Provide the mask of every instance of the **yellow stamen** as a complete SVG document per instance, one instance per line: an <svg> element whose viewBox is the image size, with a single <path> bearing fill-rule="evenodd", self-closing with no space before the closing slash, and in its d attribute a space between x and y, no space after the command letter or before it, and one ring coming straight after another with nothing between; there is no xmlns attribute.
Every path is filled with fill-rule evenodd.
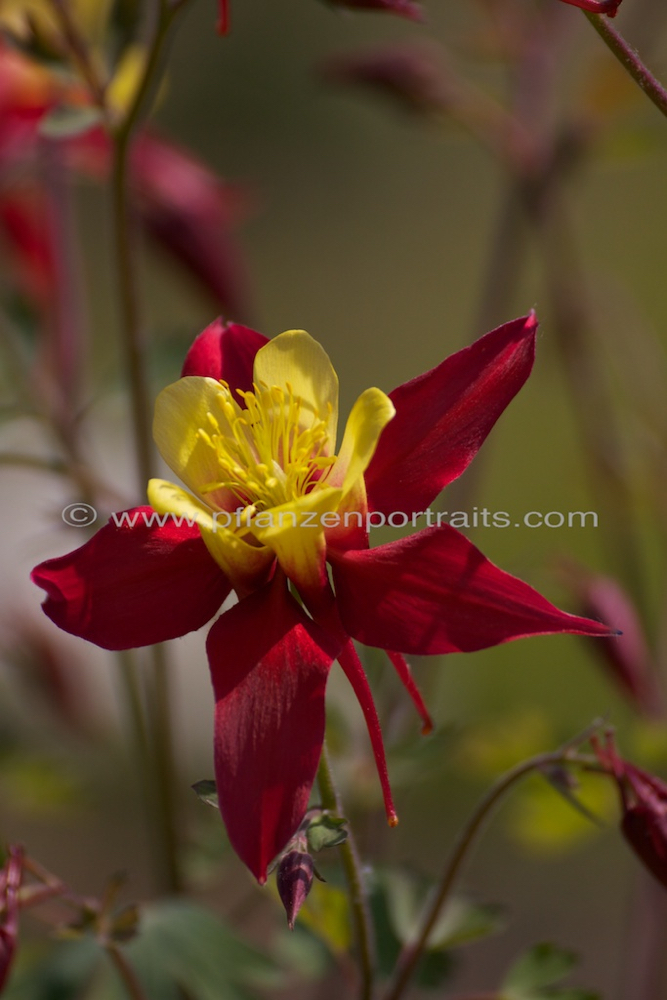
<svg viewBox="0 0 667 1000"><path fill-rule="evenodd" d="M294 395L289 384L284 388L278 386L254 385L252 391L236 390L246 409L235 402L228 383L220 381L220 405L232 432L223 433L214 415L207 412L207 427L198 430L200 439L214 450L219 468L219 478L200 487L201 495L225 488L233 492L244 505L251 505L257 510L268 509L294 500L312 490L316 483L325 479L328 469L335 463L335 456L329 454L328 411L325 418L304 408L301 398Z"/></svg>

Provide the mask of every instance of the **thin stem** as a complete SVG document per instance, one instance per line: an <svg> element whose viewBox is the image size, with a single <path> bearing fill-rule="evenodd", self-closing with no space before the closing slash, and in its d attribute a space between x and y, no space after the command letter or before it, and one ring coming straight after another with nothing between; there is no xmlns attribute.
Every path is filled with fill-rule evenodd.
<svg viewBox="0 0 667 1000"><path fill-rule="evenodd" d="M128 177L133 133L154 83L166 39L175 14L163 1L154 4L154 28L143 73L131 102L113 133L112 195L118 287L121 311L121 332L126 372L129 381L138 474L142 491L154 473L154 464L145 344L140 313L135 236L128 195ZM170 683L164 649L156 646L150 652L150 680L146 703L150 720L147 728L152 746L152 767L156 796L156 810L151 812L155 838L161 846L158 858L161 889L176 892L180 886L177 855L178 836L175 803L176 776L171 727Z"/></svg>
<svg viewBox="0 0 667 1000"><path fill-rule="evenodd" d="M171 678L164 645L158 645L151 648L151 674L148 694L151 713L150 722L155 771L157 808L157 822L162 855L160 862L165 888L175 892L182 888L182 879L178 858L178 823L176 766L172 733L171 688Z"/></svg>
<svg viewBox="0 0 667 1000"><path fill-rule="evenodd" d="M106 943L106 951L111 961L115 967L122 981L128 996L131 1000L149 1000L141 985L134 970L125 957L120 949L114 943Z"/></svg>
<svg viewBox="0 0 667 1000"><path fill-rule="evenodd" d="M516 783L532 771L552 765L577 762L570 744L555 751L537 755L517 765L500 778L482 798L460 833L440 880L436 893L427 906L415 938L404 946L397 963L393 978L383 1000L399 1000L403 995L427 946L429 937L446 903L466 861L484 825L499 802ZM583 742L582 737L577 737L577 743Z"/></svg>
<svg viewBox="0 0 667 1000"><path fill-rule="evenodd" d="M127 180L128 166L128 142L126 137L115 144L112 174L112 194L116 257L121 317L121 333L125 365L129 383L137 460L138 476L142 491L153 474L154 460L151 430L151 419L145 353L145 344L140 321L139 298L136 280L135 246L134 235L129 213Z"/></svg>
<svg viewBox="0 0 667 1000"><path fill-rule="evenodd" d="M585 15L605 43L621 64L663 115L667 116L667 91L657 79L643 63L635 50L631 48L621 34L613 27L605 16L584 11Z"/></svg>
<svg viewBox="0 0 667 1000"><path fill-rule="evenodd" d="M153 474L154 464L145 345L140 314L134 234L128 196L128 177L133 134L148 95L153 85L169 30L176 12L159 3L156 12L156 23L143 72L132 99L122 119L113 132L112 194L118 282L121 311L122 337L126 368L129 380L137 454L138 474L142 490Z"/></svg>
<svg viewBox="0 0 667 1000"><path fill-rule="evenodd" d="M106 87L91 56L90 49L86 41L81 35L77 25L71 14L69 3L65 0L51 0L51 5L55 13L64 37L74 61L89 89L91 97L106 118L107 113L106 98Z"/></svg>
<svg viewBox="0 0 667 1000"><path fill-rule="evenodd" d="M352 833L348 829L348 838L338 847L349 890L350 902L354 919L358 945L362 978L360 996L361 1000L372 1000L375 971L374 936L361 862ZM339 797L335 786L326 744L323 748L317 776L323 807L339 816L343 815Z"/></svg>
<svg viewBox="0 0 667 1000"><path fill-rule="evenodd" d="M589 470L597 504L615 542L609 551L640 605L643 595L643 575L640 552L632 517L632 498L624 471L624 450L607 384L590 340L591 325L583 271L578 261L576 244L570 227L566 206L560 198L555 174L532 184L524 182L523 189L526 212L538 240L544 264L545 279L551 302L558 347L589 462Z"/></svg>

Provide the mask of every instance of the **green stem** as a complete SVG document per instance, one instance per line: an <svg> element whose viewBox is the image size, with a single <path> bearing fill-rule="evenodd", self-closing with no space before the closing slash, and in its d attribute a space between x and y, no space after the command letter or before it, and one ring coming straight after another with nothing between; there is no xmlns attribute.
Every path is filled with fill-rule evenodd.
<svg viewBox="0 0 667 1000"><path fill-rule="evenodd" d="M351 832L348 826L348 839L338 847L348 886L350 902L354 920L359 952L362 979L360 994L361 1000L372 1000L375 971L374 938L371 918L360 858ZM338 816L343 815L339 796L335 786L326 744L323 748L317 776L323 807Z"/></svg>
<svg viewBox="0 0 667 1000"><path fill-rule="evenodd" d="M624 68L640 87L662 114L667 116L667 90L641 61L636 51L632 49L623 37L610 23L608 17L584 11L585 15L605 43Z"/></svg>
<svg viewBox="0 0 667 1000"><path fill-rule="evenodd" d="M493 811L508 791L520 780L533 771L553 765L577 762L571 743L554 751L537 755L517 765L500 778L482 798L460 833L439 882L436 892L426 908L414 940L405 945L398 959L393 978L383 1000L398 1000L403 997L406 989L428 944L429 937L446 903L466 861L483 827ZM577 746L587 738L585 733L576 740Z"/></svg>
<svg viewBox="0 0 667 1000"><path fill-rule="evenodd" d="M133 134L154 83L164 46L175 12L162 2L155 5L154 28L143 73L131 103L113 133L112 195L118 287L121 313L121 330L125 367L129 383L138 473L142 491L154 472L154 456L151 426L152 420L145 351L145 343L140 315L135 238L128 197L128 175ZM176 778L171 728L170 684L164 648L156 646L150 650L150 679L146 702L149 723L146 727L152 746L152 767L157 807L151 811L155 839L162 845L158 857L160 888L165 891L177 891L180 886L177 855L178 840L175 801Z"/></svg>

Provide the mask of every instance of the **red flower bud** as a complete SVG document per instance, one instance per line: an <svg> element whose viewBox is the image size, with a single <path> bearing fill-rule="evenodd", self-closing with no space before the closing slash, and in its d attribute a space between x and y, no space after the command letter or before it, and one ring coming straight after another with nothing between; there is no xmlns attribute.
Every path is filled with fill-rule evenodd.
<svg viewBox="0 0 667 1000"><path fill-rule="evenodd" d="M661 884L667 888L667 785L663 781L619 757L611 734L607 734L605 747L593 743L599 762L615 779L620 793L623 813L621 823L621 829L624 837L638 857Z"/></svg>
<svg viewBox="0 0 667 1000"><path fill-rule="evenodd" d="M296 917L311 890L314 874L314 866L312 857L307 853L293 849L282 857L277 872L277 886L279 894L287 915L289 928L293 930Z"/></svg>
<svg viewBox="0 0 667 1000"><path fill-rule="evenodd" d="M22 877L23 857L23 849L18 846L10 846L7 860L4 867L0 872L0 991L2 990L8 977L16 949L18 930L19 904L19 891Z"/></svg>
<svg viewBox="0 0 667 1000"><path fill-rule="evenodd" d="M661 698L656 681L656 673L641 621L629 596L613 579L602 576L588 576L583 571L573 570L572 587L582 601L582 613L595 619L613 622L621 634L611 638L608 643L596 645L595 652L609 679L634 706L639 712L654 718L662 714Z"/></svg>
<svg viewBox="0 0 667 1000"><path fill-rule="evenodd" d="M450 103L450 96L445 73L438 58L440 54L435 47L427 43L414 43L375 49L365 53L335 58L329 61L324 70L326 78L334 83L357 84L369 86L400 104L409 112L427 114L447 109Z"/></svg>

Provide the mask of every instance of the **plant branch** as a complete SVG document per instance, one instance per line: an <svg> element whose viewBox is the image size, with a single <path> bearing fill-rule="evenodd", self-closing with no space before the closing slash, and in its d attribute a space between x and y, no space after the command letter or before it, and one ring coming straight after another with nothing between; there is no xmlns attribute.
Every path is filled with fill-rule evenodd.
<svg viewBox="0 0 667 1000"><path fill-rule="evenodd" d="M167 37L176 12L159 0L154 5L154 25L144 69L131 101L112 133L113 146L112 191L116 260L121 316L121 333L126 373L129 382L139 481L142 491L154 473L154 454L151 429L152 419L146 360L145 341L140 312L135 235L128 194L128 179L133 134L154 84ZM145 728L151 741L152 780L155 788L155 811L151 810L154 839L159 840L160 848L158 856L160 888L167 891L177 891L180 886L177 853L178 840L175 801L176 778L171 728L171 706L169 674L164 649L156 645L148 654L151 660L146 703L149 720Z"/></svg>
<svg viewBox="0 0 667 1000"><path fill-rule="evenodd" d="M659 110L667 117L667 90L643 63L638 54L627 42L619 32L613 27L605 16L584 11L586 17L611 51L625 69Z"/></svg>
<svg viewBox="0 0 667 1000"><path fill-rule="evenodd" d="M70 52L79 71L89 90L92 99L106 119L108 112L106 101L106 87L91 56L90 49L86 40L82 36L75 21L72 17L69 3L65 0L51 0L51 4Z"/></svg>
<svg viewBox="0 0 667 1000"><path fill-rule="evenodd" d="M586 741L599 727L600 723L596 722L585 731L555 751L540 754L520 763L503 775L482 798L458 836L433 898L427 905L414 940L405 945L398 959L393 978L383 1000L398 1000L403 997L406 989L428 944L429 937L446 903L466 861L482 830L495 808L516 783L533 771L560 764L590 763L589 758L579 758L575 749Z"/></svg>
<svg viewBox="0 0 667 1000"><path fill-rule="evenodd" d="M374 938L371 915L369 909L361 862L352 833L348 827L348 836L345 842L338 847L349 890L349 897L355 924L360 961L362 979L360 996L362 1000L368 1000L372 997L375 971ZM323 807L338 816L343 817L340 799L334 784L333 774L326 745L324 745L317 776Z"/></svg>
<svg viewBox="0 0 667 1000"><path fill-rule="evenodd" d="M112 943L106 943L105 949L111 961L115 967L123 983L128 997L132 1000L149 1000L134 970L118 946Z"/></svg>

